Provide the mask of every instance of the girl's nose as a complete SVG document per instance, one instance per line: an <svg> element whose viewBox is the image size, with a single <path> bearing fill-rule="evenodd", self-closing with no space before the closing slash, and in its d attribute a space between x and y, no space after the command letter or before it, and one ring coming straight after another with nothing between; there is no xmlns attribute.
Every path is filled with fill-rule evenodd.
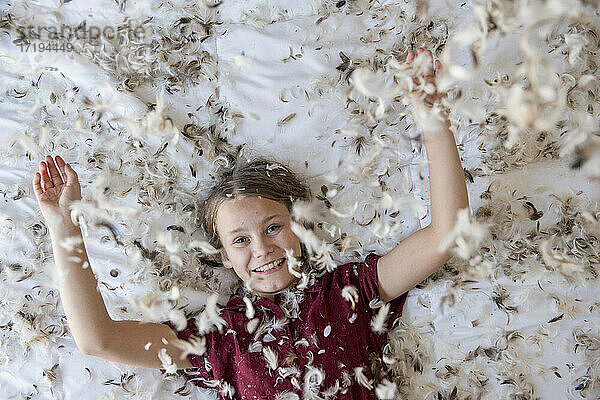
<svg viewBox="0 0 600 400"><path fill-rule="evenodd" d="M253 247L253 254L255 258L259 258L264 257L268 255L273 252L273 246L269 238L265 237L255 239Z"/></svg>

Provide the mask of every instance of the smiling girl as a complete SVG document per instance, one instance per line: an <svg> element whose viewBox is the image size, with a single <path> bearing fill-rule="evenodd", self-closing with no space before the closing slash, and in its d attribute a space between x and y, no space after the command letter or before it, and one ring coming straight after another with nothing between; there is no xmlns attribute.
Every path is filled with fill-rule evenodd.
<svg viewBox="0 0 600 400"><path fill-rule="evenodd" d="M408 291L438 269L451 255L450 251L437 252L438 246L455 225L457 211L468 206L465 182L455 142L446 117L443 123L422 127L429 162L431 203L431 224L403 240L385 256L370 254L362 261L344 264L312 280L298 279L311 268L305 248L294 231L294 222L290 213L294 201L310 200L310 190L286 166L265 160L237 164L225 174L206 200L203 209L203 226L213 246L219 250L223 266L231 268L246 285L213 315L209 324L204 313L197 318L189 318L185 329L176 331L174 322L150 323L111 320L97 289L97 282L89 265L80 229L71 222L69 204L81 198L77 174L62 158L47 156L33 182L42 213L48 222L56 263L69 274L60 284L61 299L73 337L82 353L125 364L151 368L163 368L165 350L184 375L200 386L219 389L220 398L259 399L373 399L382 377L376 374L382 368L381 353L392 321L401 314ZM410 97L423 122L431 108L444 94L436 91L432 95ZM435 84L431 51L426 51L430 66L425 73L426 81ZM59 245L65 238L76 238L79 244L68 248ZM416 54L409 52L406 62L411 64Z"/></svg>

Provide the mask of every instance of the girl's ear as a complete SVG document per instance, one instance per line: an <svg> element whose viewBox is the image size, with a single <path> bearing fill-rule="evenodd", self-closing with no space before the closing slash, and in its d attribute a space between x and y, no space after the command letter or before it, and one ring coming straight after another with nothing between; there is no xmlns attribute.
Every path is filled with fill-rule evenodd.
<svg viewBox="0 0 600 400"><path fill-rule="evenodd" d="M224 267L229 269L233 268L233 267L224 249L223 248L220 252L221 260Z"/></svg>

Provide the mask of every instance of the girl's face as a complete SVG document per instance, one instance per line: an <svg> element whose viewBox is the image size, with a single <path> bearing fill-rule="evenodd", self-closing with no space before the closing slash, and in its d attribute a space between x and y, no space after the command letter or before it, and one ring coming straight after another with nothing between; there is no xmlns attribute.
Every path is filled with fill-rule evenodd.
<svg viewBox="0 0 600 400"><path fill-rule="evenodd" d="M282 203L272 200L255 196L248 196L225 201L217 211L216 222L216 228L223 247L221 254L223 265L228 268L233 268L237 275L245 282L251 279L250 286L255 293L273 300L274 294L288 287L295 282L296 278L289 272L285 249L290 249L295 257L300 257L301 253L300 241L291 229L291 216L286 206Z"/></svg>

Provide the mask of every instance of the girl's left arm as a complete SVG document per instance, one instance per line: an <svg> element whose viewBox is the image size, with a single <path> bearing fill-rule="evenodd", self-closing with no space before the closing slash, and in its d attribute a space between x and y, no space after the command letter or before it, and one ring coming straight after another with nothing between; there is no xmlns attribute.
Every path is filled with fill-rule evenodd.
<svg viewBox="0 0 600 400"><path fill-rule="evenodd" d="M443 121L423 127L423 134L429 165L431 212L431 221L428 226L414 233L401 242L390 252L379 259L377 267L380 297L382 301L389 301L403 294L424 280L441 267L452 255L450 249L442 253L437 250L441 242L455 226L458 210L468 207L468 198L464 175L453 133L449 130L450 124L446 113L442 113ZM414 104L420 100L413 98L412 102L415 109L424 110L423 104ZM408 54L407 62L411 62L415 55ZM421 121L432 119L425 116ZM428 78L433 79L433 70ZM431 58L431 51L427 55ZM422 53L421 48L418 54Z"/></svg>

